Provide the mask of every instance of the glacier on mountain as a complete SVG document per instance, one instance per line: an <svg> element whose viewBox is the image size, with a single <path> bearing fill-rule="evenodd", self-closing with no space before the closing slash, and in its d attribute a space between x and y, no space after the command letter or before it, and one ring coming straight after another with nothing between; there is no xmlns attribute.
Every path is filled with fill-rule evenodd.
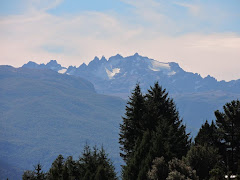
<svg viewBox="0 0 240 180"><path fill-rule="evenodd" d="M22 67L35 68L39 69L44 68L51 69L60 73L81 77L86 79L93 83L97 92L105 94L109 94L127 98L132 89L133 89L138 81L144 93L149 87L157 81L171 93L192 93L212 91L220 90L235 93L240 91L240 80L227 82L223 81L218 81L214 78L210 76L203 78L197 73L187 72L182 69L176 62L161 62L142 56L136 53L133 56L124 57L118 54L107 59L103 56L100 60L97 56L87 65L84 63L78 67L74 66L70 66L67 68L61 66L55 59L46 64L38 64L30 61Z"/></svg>
<svg viewBox="0 0 240 180"><path fill-rule="evenodd" d="M58 73L63 74L68 70L66 69L62 68L64 69L58 70Z"/></svg>
<svg viewBox="0 0 240 180"><path fill-rule="evenodd" d="M111 71L106 68L105 67L106 71L107 75L108 75L109 79L113 79L115 75L119 73L120 72L120 68L115 68L111 70L113 71Z"/></svg>

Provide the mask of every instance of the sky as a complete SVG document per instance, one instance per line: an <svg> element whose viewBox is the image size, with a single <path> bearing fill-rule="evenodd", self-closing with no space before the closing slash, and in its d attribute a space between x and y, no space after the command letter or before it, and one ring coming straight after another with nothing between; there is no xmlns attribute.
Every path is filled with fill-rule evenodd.
<svg viewBox="0 0 240 180"><path fill-rule="evenodd" d="M137 52L141 55L163 62L177 62L184 70L200 74L204 77L210 75L214 77L218 80L231 80L240 79L240 0L137 0L37 0L0 0L0 65L11 65L18 68L29 61L33 61L39 63L46 63L55 58L59 63L66 67L70 65L80 66L83 62L88 63L96 56L100 57L104 56L107 58L120 53L123 57L132 55Z"/></svg>

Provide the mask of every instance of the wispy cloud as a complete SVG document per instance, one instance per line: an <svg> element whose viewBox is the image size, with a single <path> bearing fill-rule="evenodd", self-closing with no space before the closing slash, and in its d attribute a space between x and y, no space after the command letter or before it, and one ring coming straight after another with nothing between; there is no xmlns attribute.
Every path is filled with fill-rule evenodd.
<svg viewBox="0 0 240 180"><path fill-rule="evenodd" d="M137 8L142 8L140 9L145 8L150 8L155 9L160 7L161 5L161 3L154 0L120 0L125 3L133 6Z"/></svg>
<svg viewBox="0 0 240 180"><path fill-rule="evenodd" d="M29 11L41 11L43 12L56 7L64 1L62 0L23 0L23 2L26 6L26 10Z"/></svg>
<svg viewBox="0 0 240 180"><path fill-rule="evenodd" d="M174 2L174 4L187 8L188 8L189 12L193 15L195 15L195 16L199 14L201 9L200 5L196 5L188 3L180 2Z"/></svg>

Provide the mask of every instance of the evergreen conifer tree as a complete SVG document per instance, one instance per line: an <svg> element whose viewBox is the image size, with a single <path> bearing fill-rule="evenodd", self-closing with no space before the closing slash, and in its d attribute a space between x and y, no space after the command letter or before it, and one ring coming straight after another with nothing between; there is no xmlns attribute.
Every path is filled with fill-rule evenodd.
<svg viewBox="0 0 240 180"><path fill-rule="evenodd" d="M219 169L222 167L221 160L220 156L218 152L218 149L212 146L210 146L206 144L202 145L196 145L192 146L190 150L189 150L185 159L188 165L192 167L192 169L196 170L197 175L199 176L200 180L209 179L210 177L210 171L213 169L218 167Z"/></svg>
<svg viewBox="0 0 240 180"><path fill-rule="evenodd" d="M39 162L35 167L34 165L36 177L36 180L44 180L45 179L45 175L42 170L42 166Z"/></svg>
<svg viewBox="0 0 240 180"><path fill-rule="evenodd" d="M92 175L93 175L97 166L97 164L93 161L96 161L97 157L96 159L97 150L95 146L94 148L94 152L93 153L89 145L87 144L85 144L83 152L81 157L80 155L79 162L81 169L82 167L82 172L85 174L81 175L86 178L92 179Z"/></svg>
<svg viewBox="0 0 240 180"><path fill-rule="evenodd" d="M240 174L239 169L240 163L239 165L240 159L240 101L236 100L229 103L227 103L223 106L224 112L216 111L215 113L216 119L216 123L218 127L219 136L221 137L220 141L224 147L225 153L224 151L222 152L221 150L221 154L224 158L225 164L226 162L227 171L230 172L230 171L234 174Z"/></svg>
<svg viewBox="0 0 240 180"><path fill-rule="evenodd" d="M97 180L103 180L107 179L107 176L103 167L103 166L100 165L98 168L94 179Z"/></svg>
<svg viewBox="0 0 240 180"><path fill-rule="evenodd" d="M93 175L90 171L90 170L87 169L84 175L83 180L94 180L94 176Z"/></svg>
<svg viewBox="0 0 240 180"><path fill-rule="evenodd" d="M168 122L172 121L174 117L172 116L178 116L177 112L173 103L168 96L168 94L166 91L166 89L163 89L160 85L159 87L158 81L157 84L156 82L152 88L151 86L146 95L145 94L146 98L146 102L145 100L147 115L144 117L147 119L144 119L145 124L145 128L150 130L151 131L155 131L157 127L157 126L163 118L163 117L168 119Z"/></svg>
<svg viewBox="0 0 240 180"><path fill-rule="evenodd" d="M151 163L155 157L163 157L167 162L174 158L178 158L180 159L186 154L190 147L189 134L186 133L186 127L182 124L182 120L180 120L178 112L172 98L169 98L166 89L162 89L162 87L156 82L153 87L152 86L146 95L147 116L148 120L147 121L149 125L149 130L153 131L151 139L152 144L149 151L151 155ZM148 170L151 168L148 166Z"/></svg>
<svg viewBox="0 0 240 180"><path fill-rule="evenodd" d="M132 153L128 161L127 162L126 166L123 166L123 175L122 175L125 180L131 179L135 180L136 179L140 179L139 175L144 175L144 177L142 179L146 178L147 175L146 170L148 171L148 165L146 161L147 158L145 157L149 155L149 150L151 146L151 135L149 131L150 130L148 130L144 133L143 138L138 138L136 145L134 149L134 153ZM145 171L145 167L147 166L147 168Z"/></svg>
<svg viewBox="0 0 240 180"><path fill-rule="evenodd" d="M101 177L103 178L105 177L110 180L114 180L118 178L116 178L115 167L113 165L112 161L106 156L108 156L105 151L103 147L104 146L102 146L98 153L98 168L97 172L99 172L99 173L104 171L104 176Z"/></svg>
<svg viewBox="0 0 240 180"><path fill-rule="evenodd" d="M49 171L48 175L48 179L50 180L54 180L58 179L59 180L63 180L63 176L64 164L64 159L62 155L60 154L52 164L52 165Z"/></svg>
<svg viewBox="0 0 240 180"><path fill-rule="evenodd" d="M46 175L42 170L42 166L39 162L35 167L34 165L34 170L32 171L28 170L23 173L22 178L24 180L44 180L46 179Z"/></svg>
<svg viewBox="0 0 240 180"><path fill-rule="evenodd" d="M145 128L143 122L143 118L145 111L144 98L141 91L139 84L138 83L132 93L132 94L127 103L125 115L122 119L123 119L123 123L121 124L120 125L120 136L119 140L121 153L120 154L121 157L123 157L123 159L126 163L133 150L136 142L139 137L142 137L143 133L143 128Z"/></svg>
<svg viewBox="0 0 240 180"><path fill-rule="evenodd" d="M35 175L34 171L28 170L24 171L24 172L22 176L22 180L35 180Z"/></svg>
<svg viewBox="0 0 240 180"><path fill-rule="evenodd" d="M75 180L76 178L77 176L78 178L78 171L76 162L74 161L72 156L69 156L66 160L64 164L63 173L63 179L66 180Z"/></svg>
<svg viewBox="0 0 240 180"><path fill-rule="evenodd" d="M149 125L150 130L154 131L154 135L152 139L153 147L153 152L155 157L159 157L163 156L167 162L168 161L175 157L181 159L182 156L186 155L187 152L190 146L189 136L186 132L186 127L182 124L182 120L179 118L179 114L173 101L173 99L169 98L166 89L162 89L162 87L156 82L152 88L151 86L146 95L147 116L148 120L147 121Z"/></svg>
<svg viewBox="0 0 240 180"><path fill-rule="evenodd" d="M178 112L174 103L172 99L168 97L168 93L156 82L153 87L150 87L150 89L143 100L144 102L143 108L144 108L142 115L140 123L140 130L131 130L132 127L137 128L139 126L133 126L129 127L125 125L131 121L127 118L124 119L125 130L121 132L120 141L128 144L127 138L125 139L121 138L126 135L125 133L130 131L134 133L130 138L133 137L138 139L135 144L134 151L125 146L127 153L130 149L132 154L126 159L126 165L123 169L123 179L137 179L142 180L147 178L147 173L151 167L151 164L156 157L160 157L162 156L168 161L175 157L180 158L187 153L190 146L189 135L190 134L186 134L185 127L182 122L179 118ZM138 85L135 90L139 88ZM130 98L131 101L134 98ZM142 132L138 134L136 132ZM144 136L141 134L144 133Z"/></svg>
<svg viewBox="0 0 240 180"><path fill-rule="evenodd" d="M214 122L212 121L211 125L210 125L207 120L201 127L196 137L195 138L195 144L198 145L203 145L207 144L208 146L212 146L217 148L219 144L218 145L219 140L218 135L217 128Z"/></svg>
<svg viewBox="0 0 240 180"><path fill-rule="evenodd" d="M112 161L108 158L103 146L99 151L96 146L92 148L94 149L92 151L88 144L86 144L82 155L80 158L78 163L80 171L81 171L80 175L80 179L86 179L91 180L104 178L106 179L113 180L117 179L114 166L113 167Z"/></svg>

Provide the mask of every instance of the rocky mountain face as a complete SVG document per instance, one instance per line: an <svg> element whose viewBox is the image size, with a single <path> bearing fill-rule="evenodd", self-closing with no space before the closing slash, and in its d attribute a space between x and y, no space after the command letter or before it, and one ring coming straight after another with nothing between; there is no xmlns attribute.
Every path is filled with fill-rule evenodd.
<svg viewBox="0 0 240 180"><path fill-rule="evenodd" d="M67 68L63 67L54 60L51 61L45 65L43 64L38 65L32 62L27 63L22 67L35 68L48 68L58 72L81 77L88 80L93 83L97 92L104 94L109 94L119 96L126 99L138 81L144 92L155 82L157 81L172 94L185 93L199 93L213 91L221 91L229 93L236 93L240 92L240 80L227 82L223 81L217 81L214 77L208 76L203 78L198 74L184 71L177 63L173 62L166 63L143 57L136 53L132 56L127 57L123 57L119 54L111 57L107 60L104 56L100 59L96 57L87 65L84 63L78 67L71 66Z"/></svg>

